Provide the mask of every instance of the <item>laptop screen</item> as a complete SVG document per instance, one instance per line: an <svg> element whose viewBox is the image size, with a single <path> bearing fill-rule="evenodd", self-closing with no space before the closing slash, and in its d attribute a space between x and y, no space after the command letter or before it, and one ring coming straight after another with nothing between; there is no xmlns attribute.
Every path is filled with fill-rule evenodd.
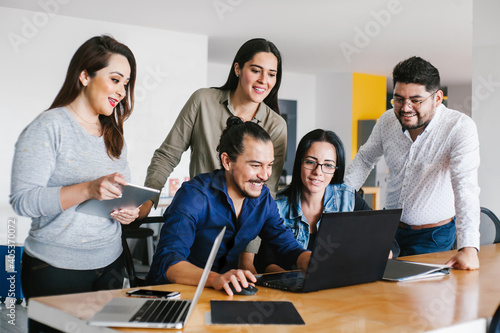
<svg viewBox="0 0 500 333"><path fill-rule="evenodd" d="M381 280L387 262L389 253L396 233L402 210L397 208L396 210L361 211L351 212L324 213L319 227L310 261L305 275L303 288L304 292L344 286Z"/></svg>

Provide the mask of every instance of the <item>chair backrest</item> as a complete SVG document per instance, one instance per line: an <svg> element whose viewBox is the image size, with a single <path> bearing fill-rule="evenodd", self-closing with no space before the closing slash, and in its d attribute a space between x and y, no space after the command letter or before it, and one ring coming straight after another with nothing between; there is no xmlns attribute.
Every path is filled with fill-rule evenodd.
<svg viewBox="0 0 500 333"><path fill-rule="evenodd" d="M496 311L492 318L490 325L487 331L487 333L500 333L500 306L499 306Z"/></svg>
<svg viewBox="0 0 500 333"><path fill-rule="evenodd" d="M500 221L494 213L485 207L481 207L480 226L480 245L486 245L500 242Z"/></svg>
<svg viewBox="0 0 500 333"><path fill-rule="evenodd" d="M124 229L122 224L122 244L123 250L122 254L124 261L125 266L125 270L129 279L130 287L138 287L146 285L145 279L138 277L134 265L132 254L127 241L128 238L139 238L152 237L154 233L153 229L145 228L137 228L136 231Z"/></svg>
<svg viewBox="0 0 500 333"><path fill-rule="evenodd" d="M137 220L132 223L128 225L122 225L122 236L123 256L125 265L125 269L130 283L130 287L138 287L146 285L145 279L138 277L135 269L132 254L128 245L127 239L144 239L148 237L152 237L154 234L154 230L147 228L140 228L141 225L145 223L163 223L165 219L161 216L155 216L153 217L148 217L141 220Z"/></svg>

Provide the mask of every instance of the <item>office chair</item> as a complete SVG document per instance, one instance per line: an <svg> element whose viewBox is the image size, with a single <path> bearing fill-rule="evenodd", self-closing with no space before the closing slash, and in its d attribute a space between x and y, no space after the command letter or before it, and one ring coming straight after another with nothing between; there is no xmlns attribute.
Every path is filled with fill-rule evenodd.
<svg viewBox="0 0 500 333"><path fill-rule="evenodd" d="M485 207L481 207L480 222L480 245L485 245L492 244L500 242L500 221L496 215L491 211Z"/></svg>
<svg viewBox="0 0 500 333"><path fill-rule="evenodd" d="M487 333L500 333L500 306L499 306L496 311L492 318Z"/></svg>
<svg viewBox="0 0 500 333"><path fill-rule="evenodd" d="M144 219L135 221L128 225L122 225L122 241L123 253L122 253L125 263L125 268L129 279L130 287L146 286L145 276L141 276L136 272L132 254L128 245L127 239L144 239L147 241L148 253L148 265L151 265L152 260L154 253L153 240L154 230L150 228L139 227L145 223L163 223L165 219L161 216L156 217L148 217Z"/></svg>

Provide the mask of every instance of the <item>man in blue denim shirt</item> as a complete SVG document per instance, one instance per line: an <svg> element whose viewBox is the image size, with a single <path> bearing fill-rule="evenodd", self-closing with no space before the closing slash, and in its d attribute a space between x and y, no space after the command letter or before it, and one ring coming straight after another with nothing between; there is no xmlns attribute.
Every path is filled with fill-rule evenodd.
<svg viewBox="0 0 500 333"><path fill-rule="evenodd" d="M274 152L272 142L268 134L259 126L251 122L242 122L238 117L233 117L228 120L228 126L221 136L221 140L218 148L222 169L198 176L186 183L179 189L165 214L166 221L162 229L160 239L148 277L149 282L159 284L171 282L196 285L200 278L211 247L219 231L225 226L226 231L206 285L217 290L224 289L229 295L233 294L228 283L232 283L236 291L248 287L248 281L257 282L251 271L237 269L239 257L249 242L258 235L269 243L287 265L295 264L300 268L306 269L311 253L303 249L297 242L290 231L286 230L276 205L264 183L270 176L274 159Z"/></svg>

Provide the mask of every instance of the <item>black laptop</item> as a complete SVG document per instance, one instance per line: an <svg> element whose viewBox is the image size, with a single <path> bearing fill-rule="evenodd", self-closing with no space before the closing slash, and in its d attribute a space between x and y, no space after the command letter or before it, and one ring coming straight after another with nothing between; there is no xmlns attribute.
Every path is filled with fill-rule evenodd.
<svg viewBox="0 0 500 333"><path fill-rule="evenodd" d="M388 258L401 216L402 209L394 210L384 210L330 213L324 213L317 232L309 265L305 273L298 271L294 271L279 273L265 274L257 276L257 285L296 292L308 292L376 281L382 279Z"/></svg>

